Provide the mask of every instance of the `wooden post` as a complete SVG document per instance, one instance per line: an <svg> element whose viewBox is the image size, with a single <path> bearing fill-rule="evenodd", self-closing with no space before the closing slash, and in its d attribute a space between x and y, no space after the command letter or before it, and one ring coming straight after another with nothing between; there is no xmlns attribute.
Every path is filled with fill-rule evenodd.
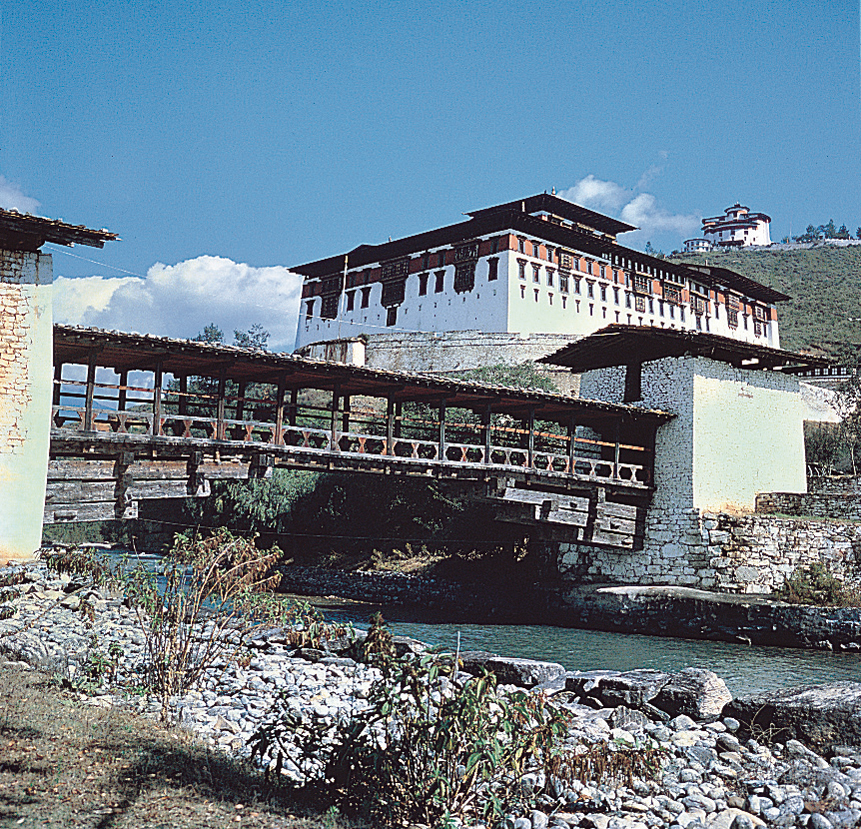
<svg viewBox="0 0 861 829"><path fill-rule="evenodd" d="M235 416L236 420L243 420L245 405L245 395L247 387L247 380L241 380L238 385L238 397L236 405L236 412Z"/></svg>
<svg viewBox="0 0 861 829"><path fill-rule="evenodd" d="M568 425L569 450L568 465L568 473L572 475L575 471L576 458L576 424L572 419Z"/></svg>
<svg viewBox="0 0 861 829"><path fill-rule="evenodd" d="M492 446L491 436L492 432L491 427L491 419L492 415L491 410L491 404L488 403L483 414L482 421L484 428L484 464L490 464L491 460L491 444Z"/></svg>
<svg viewBox="0 0 861 829"><path fill-rule="evenodd" d="M226 368L222 366L219 376L217 394L216 421L216 440L225 440L225 419L226 401L225 397L226 393Z"/></svg>
<svg viewBox="0 0 861 829"><path fill-rule="evenodd" d="M88 366L85 399L85 406L84 429L91 432L94 428L93 417L93 410L95 386L95 381L97 357L97 351L93 349L88 352Z"/></svg>
<svg viewBox="0 0 861 829"><path fill-rule="evenodd" d="M294 387L291 391L289 409L289 425L294 428L297 425L298 409L298 388Z"/></svg>
<svg viewBox="0 0 861 829"><path fill-rule="evenodd" d="M179 379L179 388L178 413L181 417L187 415L188 411L188 375L182 375Z"/></svg>
<svg viewBox="0 0 861 829"><path fill-rule="evenodd" d="M120 372L119 377L118 406L118 411L126 411L127 402L128 372L125 370Z"/></svg>
<svg viewBox="0 0 861 829"><path fill-rule="evenodd" d="M384 454L389 455L394 455L393 447L395 426L395 404L390 394L387 398L386 429L386 445Z"/></svg>
<svg viewBox="0 0 861 829"><path fill-rule="evenodd" d="M342 432L349 432L350 428L350 396L346 394L343 398L343 406L342 423L341 428Z"/></svg>
<svg viewBox="0 0 861 829"><path fill-rule="evenodd" d="M60 406L60 400L62 380L62 370L63 364L58 362L54 367L53 396L52 394L53 406Z"/></svg>
<svg viewBox="0 0 861 829"><path fill-rule="evenodd" d="M621 423L620 419L615 420L614 436L615 440L614 455L614 478L619 479L620 448L620 443Z"/></svg>
<svg viewBox="0 0 861 829"><path fill-rule="evenodd" d="M281 445L283 438L284 410L285 406L286 375L282 373L279 377L277 386L276 397L275 428L274 441L276 445Z"/></svg>
<svg viewBox="0 0 861 829"><path fill-rule="evenodd" d="M446 407L446 400L442 399L439 404L438 410L439 414L438 435L438 459L440 463L445 462L446 440L445 429Z"/></svg>
<svg viewBox="0 0 861 829"><path fill-rule="evenodd" d="M154 373L153 406L153 412L152 435L161 435L162 396L163 370L163 364L160 360L156 365Z"/></svg>
<svg viewBox="0 0 861 829"><path fill-rule="evenodd" d="M338 442L337 421L338 405L340 394L340 384L336 383L333 389L330 425L330 451L339 451Z"/></svg>
<svg viewBox="0 0 861 829"><path fill-rule="evenodd" d="M403 403L398 401L395 405L394 437L398 439L402 437L403 407Z"/></svg>
<svg viewBox="0 0 861 829"><path fill-rule="evenodd" d="M527 420L528 431L527 467L531 469L534 465L534 438L535 412L534 407L530 407L528 411L528 422Z"/></svg>

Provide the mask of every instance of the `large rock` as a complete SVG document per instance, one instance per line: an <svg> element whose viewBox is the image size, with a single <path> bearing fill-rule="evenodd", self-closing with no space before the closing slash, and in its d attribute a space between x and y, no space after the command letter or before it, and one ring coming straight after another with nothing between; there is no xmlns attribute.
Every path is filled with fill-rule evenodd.
<svg viewBox="0 0 861 829"><path fill-rule="evenodd" d="M463 670L473 675L480 675L482 671L486 670L495 674L499 683L516 685L520 687L529 688L563 676L566 670L561 664L521 658L509 658L482 651L467 651L460 654Z"/></svg>
<svg viewBox="0 0 861 829"><path fill-rule="evenodd" d="M766 732L782 742L794 738L823 750L837 744L861 745L861 683L843 682L833 684L793 687L740 697L728 705L723 713L739 720L747 732L757 736Z"/></svg>
<svg viewBox="0 0 861 829"><path fill-rule="evenodd" d="M641 710L654 717L657 711L669 717L685 714L697 720L712 720L719 716L723 708L732 698L723 680L711 671L700 668L687 668L679 672L670 674L648 669L625 672L600 671L580 672L571 672L566 675L566 690L574 692L585 700L592 699L606 707L616 707L622 705Z"/></svg>
<svg viewBox="0 0 861 829"><path fill-rule="evenodd" d="M724 681L713 672L702 668L687 668L670 676L669 681L661 687L658 693L651 701L654 706L666 712L671 716L686 714L697 721L718 719L726 705L732 701L732 697Z"/></svg>

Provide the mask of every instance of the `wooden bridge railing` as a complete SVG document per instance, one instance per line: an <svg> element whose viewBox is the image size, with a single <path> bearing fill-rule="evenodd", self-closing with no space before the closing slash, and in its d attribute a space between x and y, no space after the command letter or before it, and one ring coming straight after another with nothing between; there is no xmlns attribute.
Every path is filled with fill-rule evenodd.
<svg viewBox="0 0 861 829"><path fill-rule="evenodd" d="M93 370L85 380L63 379L61 371L55 377L52 431L56 438L82 432L98 441L100 434L134 439L207 446L271 448L278 454L292 450L307 455L389 460L408 465L529 471L543 477L564 477L647 489L651 485L652 453L648 446L622 441L617 422L612 439L571 420L568 424L539 420L531 407L518 419L509 414L449 407L443 397L433 403L394 402L391 398L362 395L346 396L314 389L286 389L256 384L250 389L241 384L207 381L189 384L187 377L154 387L129 384L127 376L119 375L117 382L97 381Z"/></svg>

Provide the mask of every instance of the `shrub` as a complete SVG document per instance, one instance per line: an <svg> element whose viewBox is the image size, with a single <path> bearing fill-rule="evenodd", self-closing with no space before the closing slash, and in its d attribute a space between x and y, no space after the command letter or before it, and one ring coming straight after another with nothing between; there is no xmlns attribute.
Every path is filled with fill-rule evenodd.
<svg viewBox="0 0 861 829"><path fill-rule="evenodd" d="M849 585L832 575L822 562L815 562L809 565L798 567L777 592L777 596L784 601L800 604L827 606L861 606L861 594L856 586Z"/></svg>
<svg viewBox="0 0 861 829"><path fill-rule="evenodd" d="M630 751L625 747L561 750L568 733L569 714L550 705L542 694L499 693L493 674L472 678L461 684L454 681L455 659L437 654L392 658L377 620L370 657L382 674L372 685L365 706L340 722L304 711L286 696L281 698L265 723L250 739L251 754L266 765L269 778L283 781L285 768L305 792L320 793L344 813L390 824L416 822L435 826L453 817L496 821L514 808L528 806L538 792L520 782L526 772L536 770L567 783L588 773L604 774L603 781L658 768L659 752Z"/></svg>
<svg viewBox="0 0 861 829"><path fill-rule="evenodd" d="M169 698L195 686L212 666L236 659L248 639L261 627L279 624L293 627L290 637L295 646L319 644L321 640L345 631L325 625L320 614L305 605L283 603L271 595L281 577L272 571L281 551L275 548L267 552L259 551L251 540L233 535L223 528L206 537L177 535L172 550L155 569L123 562L112 568L91 550L68 549L45 554L48 564L58 571L84 575L97 584L113 584L124 589L144 636L148 663L145 684L160 697L163 719L167 716Z"/></svg>

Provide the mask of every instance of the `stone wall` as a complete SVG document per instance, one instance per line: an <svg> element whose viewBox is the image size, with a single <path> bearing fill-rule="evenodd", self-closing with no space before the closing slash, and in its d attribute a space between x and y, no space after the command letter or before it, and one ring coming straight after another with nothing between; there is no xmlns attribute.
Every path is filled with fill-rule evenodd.
<svg viewBox="0 0 861 829"><path fill-rule="evenodd" d="M794 516L811 516L861 522L861 478L849 476L830 476L828 477L811 477L808 481L809 492L805 494L778 492L761 493L757 496L756 511L761 514L773 514L777 513Z"/></svg>
<svg viewBox="0 0 861 829"><path fill-rule="evenodd" d="M646 547L639 551L628 551L571 543L547 544L545 554L554 558L562 578L572 583L673 584L730 593L762 594L774 592L797 567L822 561L833 575L844 579L857 578L861 556L861 524L829 521L814 521L759 515L700 514L696 509L655 518Z"/></svg>
<svg viewBox="0 0 861 829"><path fill-rule="evenodd" d="M485 333L477 331L455 331L440 333L421 332L393 334L376 334L368 336L366 346L366 365L371 368L410 372L444 373L479 368L497 364L514 365L537 360L559 349L579 337L571 335L549 334ZM568 369L539 364L535 367L550 376L563 393L576 394L579 386L579 375L573 375Z"/></svg>

